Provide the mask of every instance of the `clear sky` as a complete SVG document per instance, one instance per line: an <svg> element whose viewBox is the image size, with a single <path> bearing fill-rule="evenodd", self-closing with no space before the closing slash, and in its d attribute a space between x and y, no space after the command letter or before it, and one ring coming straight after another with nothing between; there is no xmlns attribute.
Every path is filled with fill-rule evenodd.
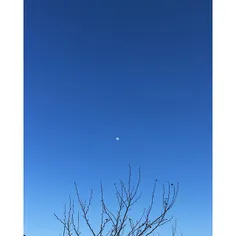
<svg viewBox="0 0 236 236"><path fill-rule="evenodd" d="M134 175L138 166L141 166L142 183L141 190L145 193L141 205L148 202L153 181L156 177L161 181L180 182L180 190L176 206L173 211L179 222L179 232L190 236L211 236L212 188L212 123L211 18L211 0L148 0L144 1L118 0L83 1L79 0L25 0L25 82L24 86L25 100L24 114L25 118L24 128L25 132L24 144L25 188L25 235L30 236L47 236L58 235L62 227L53 216L54 212L62 216L64 202L68 201L68 195L74 193L73 182L76 181L83 197L88 196L90 188L94 188L95 194L99 195L99 181L103 180L108 198L112 196L114 183L120 178L126 178L129 164L133 167ZM169 225L166 232L171 231ZM94 203L95 210L99 207ZM116 140L117 135L121 140Z"/></svg>

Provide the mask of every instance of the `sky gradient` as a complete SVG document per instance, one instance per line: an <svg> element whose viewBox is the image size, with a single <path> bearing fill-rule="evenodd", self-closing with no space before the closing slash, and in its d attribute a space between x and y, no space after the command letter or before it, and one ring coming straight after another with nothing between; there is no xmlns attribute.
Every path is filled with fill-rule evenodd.
<svg viewBox="0 0 236 236"><path fill-rule="evenodd" d="M64 204L68 199L68 195L74 193L73 182L76 181L84 197L88 196L90 188L94 188L95 194L99 194L99 181L103 180L108 196L113 193L113 183L127 176L129 163L133 168L134 175L140 165L142 178L141 190L145 193L141 203L148 205L153 181L157 178L161 183L167 181L180 183L180 190L177 202L173 212L178 220L178 231L184 235L199 236L211 236L212 190L212 52L211 0L201 0L161 1L157 0L137 1L114 1L69 0L65 1L43 0L25 0L24 75L24 123L25 221L25 235L30 236L46 236L59 235L61 228L52 213L62 214ZM170 225L166 227L165 236L170 230ZM95 211L98 206L94 203ZM121 140L116 140L117 135Z"/></svg>

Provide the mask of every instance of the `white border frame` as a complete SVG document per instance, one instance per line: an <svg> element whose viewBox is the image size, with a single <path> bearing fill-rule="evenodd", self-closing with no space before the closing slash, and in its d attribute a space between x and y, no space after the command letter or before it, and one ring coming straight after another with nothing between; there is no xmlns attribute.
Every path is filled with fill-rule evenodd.
<svg viewBox="0 0 236 236"><path fill-rule="evenodd" d="M236 75L235 71L236 65L236 46L236 33L235 29L236 15L236 0L214 0L213 3L213 235L215 236L230 235L235 234L235 204L234 202L236 198L235 183L235 172L236 167L235 165L236 151L235 153L236 139L234 136L236 132L236 128L235 124L236 120L236 97L235 99L236 89L235 85Z"/></svg>
<svg viewBox="0 0 236 236"><path fill-rule="evenodd" d="M0 28L1 32L0 37L0 106L1 110L0 117L0 183L1 188L0 203L1 215L0 213L1 231L1 235L23 235L23 1L19 0L6 0L4 1L0 1Z"/></svg>

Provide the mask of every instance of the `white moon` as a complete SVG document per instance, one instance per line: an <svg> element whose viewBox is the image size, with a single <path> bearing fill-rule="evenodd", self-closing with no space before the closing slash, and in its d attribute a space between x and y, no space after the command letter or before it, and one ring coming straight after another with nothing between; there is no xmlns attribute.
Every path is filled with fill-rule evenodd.
<svg viewBox="0 0 236 236"><path fill-rule="evenodd" d="M116 139L118 142L120 138L118 137L116 137Z"/></svg>

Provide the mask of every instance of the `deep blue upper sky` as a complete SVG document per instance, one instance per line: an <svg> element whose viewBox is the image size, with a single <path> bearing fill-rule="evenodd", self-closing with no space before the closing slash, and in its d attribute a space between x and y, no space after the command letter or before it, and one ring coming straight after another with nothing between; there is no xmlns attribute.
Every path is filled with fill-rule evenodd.
<svg viewBox="0 0 236 236"><path fill-rule="evenodd" d="M25 232L27 236L58 235L62 226L54 219L53 213L62 213L64 204L67 200L68 194L73 194L73 183L75 179L85 197L91 187L99 192L99 180L104 181L109 197L113 190L113 183L119 179L127 176L129 163L135 171L141 165L143 193L150 190L154 179L158 178L162 182L167 181L180 182L180 191L174 212L179 221L179 229L184 235L199 236L211 236L211 209L212 120L211 21L211 1L207 0L152 0L140 1L102 0L98 1L64 0L25 0L25 7L25 111ZM144 204L151 195L147 193L142 200ZM120 141L115 140L116 136L120 136Z"/></svg>

